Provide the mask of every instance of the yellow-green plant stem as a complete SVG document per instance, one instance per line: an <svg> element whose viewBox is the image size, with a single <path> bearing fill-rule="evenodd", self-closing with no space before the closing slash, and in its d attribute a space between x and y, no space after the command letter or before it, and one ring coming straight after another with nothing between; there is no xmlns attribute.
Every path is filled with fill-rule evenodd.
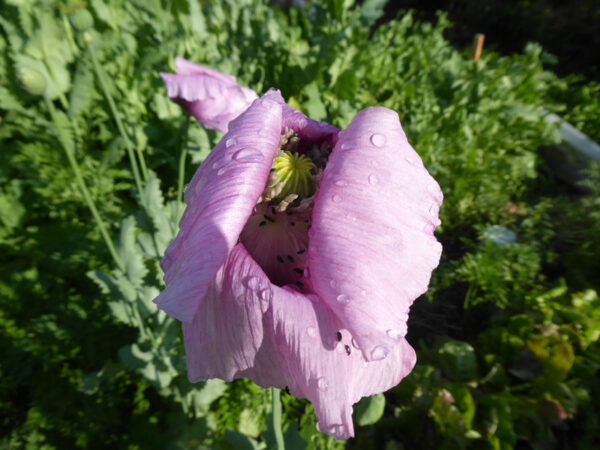
<svg viewBox="0 0 600 450"><path fill-rule="evenodd" d="M179 217L180 209L183 203L183 191L185 176L185 166L187 155L188 136L190 120L190 116L187 114L186 119L184 126L183 139L179 161L178 174L177 204L176 217Z"/></svg>
<svg viewBox="0 0 600 450"><path fill-rule="evenodd" d="M108 103L120 134L124 141L128 154L140 200L144 207L143 193L143 189L137 162L133 151L132 144L127 135L113 99L104 78L104 73L96 57L92 44L86 41L87 48L91 58L95 73L99 81L105 97ZM144 172L144 179L148 180L147 170L143 156L138 148L137 150L139 160Z"/></svg>
<svg viewBox="0 0 600 450"><path fill-rule="evenodd" d="M71 146L67 138L65 137L64 132L59 124L54 106L46 95L44 97L45 101L58 135L59 140L74 172L76 181L87 205L91 212L110 253L118 267L125 272L126 268L116 251L107 229L91 197L83 179L77 163Z"/></svg>
<svg viewBox="0 0 600 450"><path fill-rule="evenodd" d="M272 400L272 425L276 443L277 450L285 450L285 445L281 426L282 406L281 408L280 390L276 388L271 388Z"/></svg>

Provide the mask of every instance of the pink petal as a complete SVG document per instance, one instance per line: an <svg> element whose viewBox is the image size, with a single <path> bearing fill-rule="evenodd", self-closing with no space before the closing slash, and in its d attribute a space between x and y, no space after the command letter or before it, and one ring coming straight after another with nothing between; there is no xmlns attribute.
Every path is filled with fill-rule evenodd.
<svg viewBox="0 0 600 450"><path fill-rule="evenodd" d="M191 323L183 323L183 329L189 380L195 382L212 378L220 378L227 381L241 377L241 372L254 367L257 353L262 346L270 346L270 341L265 342L263 321L269 320L264 315L270 306L272 296L271 283L265 274L249 255L242 244L238 244L232 250L224 266L219 269ZM272 381L275 366L265 367L270 377L267 381ZM272 349L269 354L274 355Z"/></svg>
<svg viewBox="0 0 600 450"><path fill-rule="evenodd" d="M253 91L237 84L234 77L189 62L181 58L177 58L176 63L177 74L160 74L167 88L169 98L180 105L200 122L208 128L226 132L228 123L242 113L257 98L257 94Z"/></svg>
<svg viewBox="0 0 600 450"><path fill-rule="evenodd" d="M432 234L439 222L438 213L442 200L442 193L438 185L423 166L419 157L407 141L396 113L386 108L372 107L360 112L345 131L340 132L339 140L330 156L316 196L312 219L308 260L313 288L341 320L352 334L368 360L383 359L405 336L409 309L414 299L426 291L432 271L439 262L441 246Z"/></svg>
<svg viewBox="0 0 600 450"><path fill-rule="evenodd" d="M367 362L352 342L352 337L332 311L314 295L305 296L291 289L273 286L272 317L274 329L272 339L277 350L283 374L292 396L307 398L314 406L319 423L319 429L337 439L346 439L354 435L352 419L352 405L363 397L382 392L396 385L412 370L416 361L415 351L403 338L384 361ZM251 373L253 380L259 384L265 386L262 379L255 373ZM338 342L338 331L342 339ZM263 364L258 357L257 363Z"/></svg>
<svg viewBox="0 0 600 450"><path fill-rule="evenodd" d="M184 322L191 321L212 280L232 249L264 189L279 142L281 125L281 106L267 95L255 101L249 109L233 123L231 128L202 164L192 179L185 193L187 208L180 223L180 231L167 250L161 263L165 276L166 288L155 301L159 307L173 317Z"/></svg>

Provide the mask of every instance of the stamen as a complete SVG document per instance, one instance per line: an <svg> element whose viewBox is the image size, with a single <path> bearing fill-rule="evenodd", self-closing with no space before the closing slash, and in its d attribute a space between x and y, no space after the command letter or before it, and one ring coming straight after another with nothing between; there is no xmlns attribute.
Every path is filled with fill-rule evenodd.
<svg viewBox="0 0 600 450"><path fill-rule="evenodd" d="M267 222L266 221L262 221L259 223L259 227L261 227L265 225L266 225Z"/></svg>
<svg viewBox="0 0 600 450"><path fill-rule="evenodd" d="M273 223L276 222L274 221L276 220L271 217L265 214L262 216L269 221Z"/></svg>
<svg viewBox="0 0 600 450"><path fill-rule="evenodd" d="M304 249L300 249L302 250L298 250L296 253L299 255L303 254L303 252L304 254L306 250Z"/></svg>
<svg viewBox="0 0 600 450"><path fill-rule="evenodd" d="M302 276L304 273L304 271L302 269L298 268L294 268L293 270L297 273Z"/></svg>
<svg viewBox="0 0 600 450"><path fill-rule="evenodd" d="M349 355L351 354L351 350L350 346L346 345L345 346L345 350L348 356Z"/></svg>
<svg viewBox="0 0 600 450"><path fill-rule="evenodd" d="M294 263L294 260L292 256L291 255L287 255L287 259L292 263Z"/></svg>
<svg viewBox="0 0 600 450"><path fill-rule="evenodd" d="M277 254L277 258L276 256L278 262L281 263L285 262L284 261L282 257L278 255Z"/></svg>
<svg viewBox="0 0 600 450"><path fill-rule="evenodd" d="M340 341L342 340L342 336L341 332L338 331L336 334L337 340Z"/></svg>

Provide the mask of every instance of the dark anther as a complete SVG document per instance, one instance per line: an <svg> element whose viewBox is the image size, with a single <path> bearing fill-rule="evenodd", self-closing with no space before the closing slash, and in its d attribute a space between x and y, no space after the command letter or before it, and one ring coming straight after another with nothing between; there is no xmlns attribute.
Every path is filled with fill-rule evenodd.
<svg viewBox="0 0 600 450"><path fill-rule="evenodd" d="M303 283L299 281L295 283L297 284L296 285L301 288L303 287Z"/></svg>
<svg viewBox="0 0 600 450"><path fill-rule="evenodd" d="M277 254L277 259L279 263L283 263L284 261L282 257L278 255Z"/></svg>
<svg viewBox="0 0 600 450"><path fill-rule="evenodd" d="M350 355L351 354L351 350L350 346L346 345L345 344L345 348L347 355Z"/></svg>
<svg viewBox="0 0 600 450"><path fill-rule="evenodd" d="M337 340L340 341L342 340L342 336L341 332L338 331L336 334Z"/></svg>
<svg viewBox="0 0 600 450"><path fill-rule="evenodd" d="M302 250L298 250L296 253L299 255L303 254L304 252L305 254L305 249L300 249Z"/></svg>
<svg viewBox="0 0 600 450"><path fill-rule="evenodd" d="M290 224L293 228L295 226L295 222L290 222Z"/></svg>
<svg viewBox="0 0 600 450"><path fill-rule="evenodd" d="M289 386L285 386L285 391L289 396L290 394Z"/></svg>
<svg viewBox="0 0 600 450"><path fill-rule="evenodd" d="M304 271L302 269L298 268L294 268L293 270L297 273L302 276L304 273Z"/></svg>
<svg viewBox="0 0 600 450"><path fill-rule="evenodd" d="M273 215L276 215L276 211L274 207L271 207L271 211Z"/></svg>
<svg viewBox="0 0 600 450"><path fill-rule="evenodd" d="M307 230L310 230L311 226L310 223L307 227Z"/></svg>
<svg viewBox="0 0 600 450"><path fill-rule="evenodd" d="M265 219L271 222L275 222L275 220L271 217L265 214L263 215Z"/></svg>
<svg viewBox="0 0 600 450"><path fill-rule="evenodd" d="M290 215L291 217L292 213L291 211L287 211L286 213L289 217Z"/></svg>
<svg viewBox="0 0 600 450"><path fill-rule="evenodd" d="M294 263L294 260L292 256L291 255L287 255L287 258L290 262Z"/></svg>
<svg viewBox="0 0 600 450"><path fill-rule="evenodd" d="M266 225L266 221L262 221L259 223L259 227L261 227L265 225Z"/></svg>

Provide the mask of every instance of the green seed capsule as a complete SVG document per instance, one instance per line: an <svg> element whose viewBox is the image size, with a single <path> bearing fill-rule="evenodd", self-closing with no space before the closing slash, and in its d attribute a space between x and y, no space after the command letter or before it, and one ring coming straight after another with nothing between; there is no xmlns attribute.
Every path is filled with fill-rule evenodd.
<svg viewBox="0 0 600 450"><path fill-rule="evenodd" d="M26 67L22 67L17 70L16 77L21 88L31 95L38 96L44 95L47 85L45 76L37 70Z"/></svg>
<svg viewBox="0 0 600 450"><path fill-rule="evenodd" d="M78 31L83 32L93 28L94 24L94 19L90 12L86 9L79 9L69 15L69 19L72 26Z"/></svg>

